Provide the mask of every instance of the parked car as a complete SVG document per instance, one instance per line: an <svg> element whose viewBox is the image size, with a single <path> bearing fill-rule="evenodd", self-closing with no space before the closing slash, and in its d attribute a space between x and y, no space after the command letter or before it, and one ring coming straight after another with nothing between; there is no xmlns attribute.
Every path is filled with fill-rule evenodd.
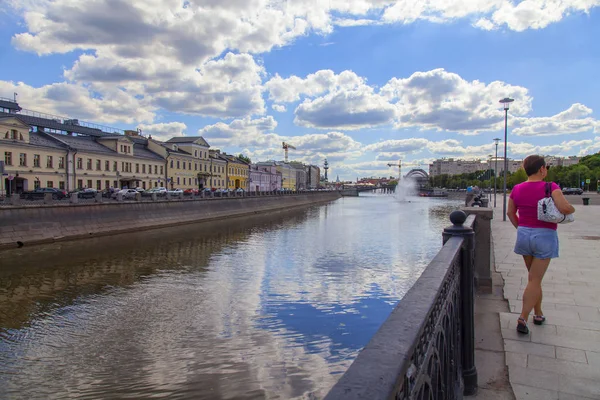
<svg viewBox="0 0 600 400"><path fill-rule="evenodd" d="M183 195L184 191L181 189L170 189L172 190L168 190L167 193L173 196L179 196Z"/></svg>
<svg viewBox="0 0 600 400"><path fill-rule="evenodd" d="M20 196L22 199L31 200L43 200L46 193L52 193L52 199L57 200L63 199L67 196L66 192L60 189L52 188L38 188L32 191L23 192Z"/></svg>
<svg viewBox="0 0 600 400"><path fill-rule="evenodd" d="M581 195L583 194L583 190L580 188L564 188L563 187L562 192L564 195Z"/></svg>
<svg viewBox="0 0 600 400"><path fill-rule="evenodd" d="M90 188L86 188L84 189L78 189L68 194L71 194L76 193L78 198L85 199L94 199L98 191L96 189Z"/></svg>
<svg viewBox="0 0 600 400"><path fill-rule="evenodd" d="M184 196L185 195L192 196L199 195L199 190L194 188L190 189L187 189L183 191Z"/></svg>
<svg viewBox="0 0 600 400"><path fill-rule="evenodd" d="M115 199L116 199L118 194L122 194L124 200L125 199L134 199L136 198L137 190L133 189L123 189L114 193L113 192L112 198Z"/></svg>

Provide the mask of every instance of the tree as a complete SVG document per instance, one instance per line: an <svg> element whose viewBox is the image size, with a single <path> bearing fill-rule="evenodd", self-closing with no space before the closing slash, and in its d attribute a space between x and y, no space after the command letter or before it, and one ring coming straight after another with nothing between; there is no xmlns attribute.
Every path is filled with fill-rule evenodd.
<svg viewBox="0 0 600 400"><path fill-rule="evenodd" d="M251 159L248 157L240 153L237 158L249 164L251 164Z"/></svg>
<svg viewBox="0 0 600 400"><path fill-rule="evenodd" d="M510 187L513 187L518 184L524 182L528 179L527 175L524 169L523 168L519 168L516 172L508 176L508 181L507 185Z"/></svg>

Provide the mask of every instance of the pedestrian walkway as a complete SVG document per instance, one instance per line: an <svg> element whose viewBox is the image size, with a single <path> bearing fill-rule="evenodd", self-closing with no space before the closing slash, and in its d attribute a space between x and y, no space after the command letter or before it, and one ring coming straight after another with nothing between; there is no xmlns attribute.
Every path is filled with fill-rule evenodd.
<svg viewBox="0 0 600 400"><path fill-rule="evenodd" d="M576 206L576 222L559 226L560 258L552 261L543 281L543 311L548 320L544 326L536 326L529 320L530 335L518 335L516 331L516 321L521 309L522 294L527 282L527 271L521 257L513 252L516 235L516 230L509 221L502 222L502 207L496 209L492 228L496 270L504 277L504 297L508 300L510 312L500 313L500 322L510 380L516 399L539 399L543 400L564 399L600 399L600 206Z"/></svg>

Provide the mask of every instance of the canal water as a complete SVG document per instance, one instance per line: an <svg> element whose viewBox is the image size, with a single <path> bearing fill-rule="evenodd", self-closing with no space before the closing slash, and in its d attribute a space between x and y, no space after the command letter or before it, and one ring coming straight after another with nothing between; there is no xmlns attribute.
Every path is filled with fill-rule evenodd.
<svg viewBox="0 0 600 400"><path fill-rule="evenodd" d="M404 203L390 195L362 195L358 198L346 198L324 205L268 215L27 248L0 253L0 399L130 398L209 399L321 399L342 374L441 247L441 230L449 224L447 215L461 204L438 199L415 199Z"/></svg>

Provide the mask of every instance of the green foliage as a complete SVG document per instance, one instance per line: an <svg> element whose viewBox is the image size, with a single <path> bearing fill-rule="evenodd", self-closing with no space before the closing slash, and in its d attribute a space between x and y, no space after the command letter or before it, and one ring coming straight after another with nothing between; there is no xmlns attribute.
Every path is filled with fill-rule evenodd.
<svg viewBox="0 0 600 400"><path fill-rule="evenodd" d="M590 184L584 184L584 189L594 191L598 191L598 180L600 180L600 153L582 157L579 164L565 167L561 166L551 167L548 172L547 181L554 181L562 187L582 187L581 182L590 179ZM483 170L474 173L457 175L442 175L434 177L430 177L429 184L434 187L444 187L450 189L461 188L463 189L469 186L489 187L493 187L493 170L487 171ZM525 172L522 168L511 175L510 171L507 175L507 186L509 189L519 183L526 181L527 177ZM496 180L496 186L499 190L503 185L503 175L500 171Z"/></svg>
<svg viewBox="0 0 600 400"><path fill-rule="evenodd" d="M237 157L239 159L249 164L251 164L251 159L248 157L240 153Z"/></svg>

